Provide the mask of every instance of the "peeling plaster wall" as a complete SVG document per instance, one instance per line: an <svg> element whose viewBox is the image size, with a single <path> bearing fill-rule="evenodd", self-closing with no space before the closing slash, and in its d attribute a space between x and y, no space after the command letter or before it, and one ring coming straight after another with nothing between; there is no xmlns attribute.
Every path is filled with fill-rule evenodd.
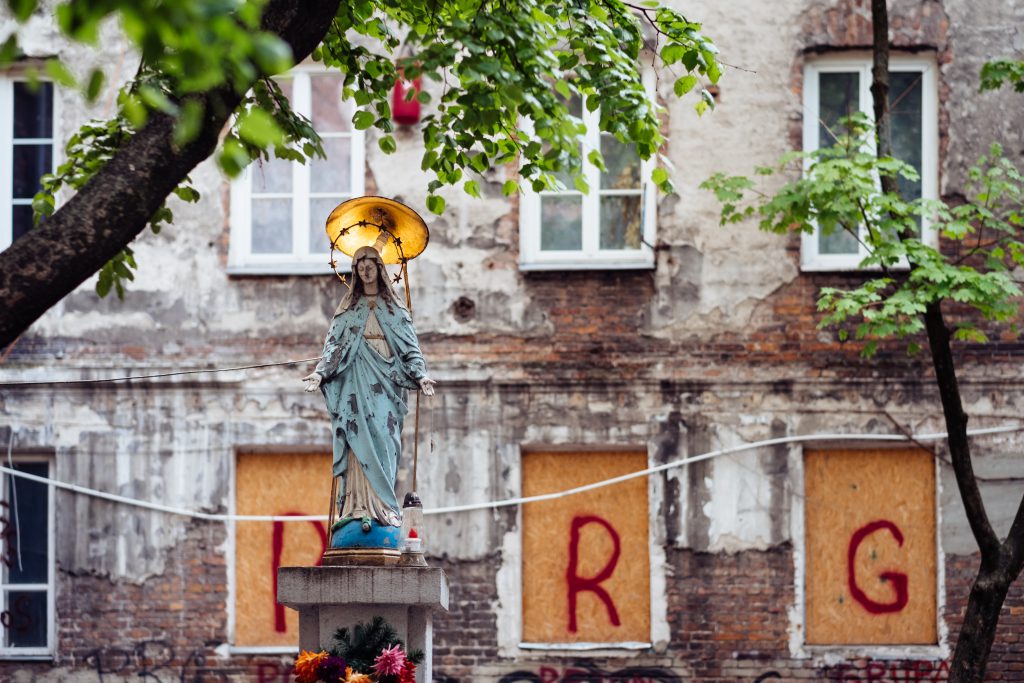
<svg viewBox="0 0 1024 683"><path fill-rule="evenodd" d="M659 200L657 264L653 272L528 274L518 271L518 205L499 190L514 168L493 168L482 185L482 201L448 190L446 216L430 217L431 247L410 266L415 318L440 394L422 403L418 490L427 508L486 502L520 495L520 451L531 446L574 448L647 448L652 466L758 440L817 433L890 433L944 429L926 359L907 359L899 346L888 347L872 362L815 327L814 297L825 276L800 276L794 239L761 233L754 225L718 228L716 202L697 185L712 172L745 173L791 149L801 121L799 72L804 54L832 35L806 25L836 9L863 14L864 3L782 1L750 5L676 3L703 21L734 68L722 82L718 110L698 120L689 100L670 99L672 78L662 77L657 89L667 108L668 155L679 196ZM124 301L96 299L90 281L44 316L13 348L0 368L0 380L56 380L282 361L316 356L342 289L333 277L227 276L229 183L209 161L191 175L203 198L194 206L171 200L176 220L159 235L143 234L134 246L141 268ZM233 459L240 448L313 449L329 444L329 426L320 396L302 393L302 365L127 386L0 388L0 445L55 453L59 480L194 510L227 512ZM783 547L801 530L802 446L779 444L675 468L652 479L650 504L656 559L677 550L729 554ZM897 3L909 17L926 5L937 13L920 33L949 24L942 51L943 195L961 193L965 166L999 136L1019 163L1024 152L1020 94L974 94L981 62L1021 49L1022 7L990 0L979 3ZM185 518L137 511L74 494L58 494L60 570L137 583L161 573L190 526ZM515 507L427 517L431 552L454 561L482 561L500 551L496 609L501 646L516 645L520 551ZM1010 341L987 350L964 348L963 386L973 426L994 426L1020 419L1021 345ZM996 529L1005 532L1017 506L1024 450L1021 434L977 439L977 468ZM383 156L371 131L366 142L369 188L426 213L418 131L401 129L398 154ZM50 25L33 18L29 55L60 54L84 70L92 59L132 74L134 59L113 38L101 54L59 44ZM941 466L941 550L952 555L975 550L948 466ZM62 131L110 112L112 89L88 112L70 96L62 96ZM666 588L665 563L655 562L652 605ZM665 620L655 619L655 635L669 638ZM411 453L412 416L404 440Z"/></svg>
<svg viewBox="0 0 1024 683"><path fill-rule="evenodd" d="M711 384L697 392L664 396L627 385L526 386L467 383L451 385L422 405L418 490L427 508L486 502L520 496L520 451L533 445L566 449L636 447L650 450L652 466L766 439L820 433L894 433L894 422L916 432L942 431L932 387L901 385L880 407L870 387L800 385L790 393L774 392L770 386ZM0 430L0 442L11 440L16 451L51 450L56 453L57 479L116 494L194 510L227 512L231 464L237 450L255 447L285 451L327 447L330 433L317 397L279 389L290 377L269 372L256 381L119 388L113 391L41 389L0 397L0 422L15 427ZM671 546L712 552L766 549L792 540L789 517L802 483L792 475L803 448L795 444L746 450L674 469L654 478L662 483L649 505L665 525L666 540ZM165 553L180 540L188 525L187 518L138 510L76 494L60 492L58 517L75 522L59 526L59 564L64 568L138 581L162 571ZM516 507L428 516L426 529L433 554L479 561L518 528ZM988 436L978 442L978 469L996 526L1004 531L1015 511L1017 479L1024 476L1020 435ZM964 387L975 427L1002 424L1019 411L1021 398L1000 384ZM956 553L973 552L973 541L963 516L950 469L942 467L943 550ZM406 490L411 459L412 419L406 422L406 455L399 490Z"/></svg>

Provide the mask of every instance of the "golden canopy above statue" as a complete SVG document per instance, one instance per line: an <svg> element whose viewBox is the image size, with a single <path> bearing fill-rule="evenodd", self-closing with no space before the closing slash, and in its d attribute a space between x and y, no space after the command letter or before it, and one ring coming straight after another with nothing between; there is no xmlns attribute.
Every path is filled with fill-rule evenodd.
<svg viewBox="0 0 1024 683"><path fill-rule="evenodd" d="M351 257L360 247L375 245L385 264L403 264L419 255L426 248L429 238L427 226L417 212L397 201L379 196L365 196L348 200L337 206L327 218L326 231L333 247Z"/></svg>

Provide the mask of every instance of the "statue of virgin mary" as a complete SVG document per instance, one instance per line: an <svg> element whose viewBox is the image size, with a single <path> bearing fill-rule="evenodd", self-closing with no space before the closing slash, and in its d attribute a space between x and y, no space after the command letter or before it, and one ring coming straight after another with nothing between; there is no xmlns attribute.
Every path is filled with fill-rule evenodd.
<svg viewBox="0 0 1024 683"><path fill-rule="evenodd" d="M407 410L408 390L422 390L426 396L434 395L433 380L429 379L409 312L392 290L381 256L373 246L357 249L353 257L351 286L338 307L327 334L322 357L313 373L306 377L306 391L322 390L331 419L333 439L333 475L339 478L339 519L331 530L332 535L351 522L360 522L363 532L369 532L373 526L396 527L401 526L401 515L395 491L396 478L401 454L401 431Z"/></svg>

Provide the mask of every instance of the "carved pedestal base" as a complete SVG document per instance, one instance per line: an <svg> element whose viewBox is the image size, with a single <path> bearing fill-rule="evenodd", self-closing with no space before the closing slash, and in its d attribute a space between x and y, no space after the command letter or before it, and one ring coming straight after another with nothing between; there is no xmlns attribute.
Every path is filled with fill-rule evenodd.
<svg viewBox="0 0 1024 683"><path fill-rule="evenodd" d="M277 602L299 611L299 645L302 650L318 651L331 649L335 632L342 627L353 628L357 624L370 622L376 616L381 616L394 627L408 648L424 650L424 660L416 669L416 683L430 683L432 679L432 618L434 612L448 609L449 595L448 579L440 568L348 566L322 566L318 567L283 567L278 570Z"/></svg>
<svg viewBox="0 0 1024 683"><path fill-rule="evenodd" d="M398 550L379 548L329 548L324 552L321 562L322 566L394 566L398 564L401 554Z"/></svg>

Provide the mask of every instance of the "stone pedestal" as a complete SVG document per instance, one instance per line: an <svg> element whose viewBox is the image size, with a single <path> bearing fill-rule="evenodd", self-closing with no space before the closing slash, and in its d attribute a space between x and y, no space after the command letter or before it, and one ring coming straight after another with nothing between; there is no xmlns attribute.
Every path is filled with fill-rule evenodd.
<svg viewBox="0 0 1024 683"><path fill-rule="evenodd" d="M442 569L411 567L322 566L318 567L281 567L278 571L277 602L299 612L299 647L303 650L328 650L334 645L333 636L337 629L371 621L374 616L380 616L393 626L409 650L422 649L425 658L417 669L417 683L429 683L432 679L432 619L434 611L449 608L449 588L447 578Z"/></svg>

